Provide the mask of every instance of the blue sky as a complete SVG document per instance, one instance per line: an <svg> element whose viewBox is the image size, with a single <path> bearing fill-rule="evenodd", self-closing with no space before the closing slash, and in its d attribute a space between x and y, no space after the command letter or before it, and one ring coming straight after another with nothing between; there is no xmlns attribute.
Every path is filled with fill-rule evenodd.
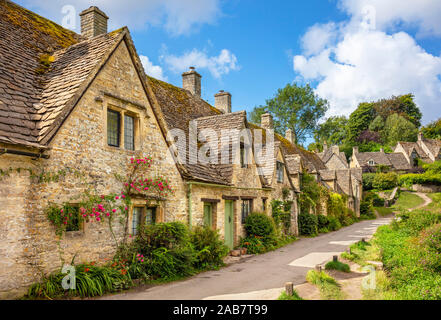
<svg viewBox="0 0 441 320"><path fill-rule="evenodd" d="M146 1L130 0L123 1L91 0L21 0L17 2L61 24L67 13L61 10L66 5L71 5L77 15L84 9L95 4L110 16L110 29L128 25L147 72L154 76L162 78L175 85L181 86L181 73L193 64L203 76L203 98L213 104L215 94L221 89L231 92L233 96L233 111L245 110L250 111L273 96L278 89L293 81L312 84L320 96L329 100L332 105L328 115L348 114L361 102L412 92L424 114L424 123L441 117L441 18L441 0L311 0L307 1L211 0L150 0ZM79 21L75 21L78 32Z"/></svg>

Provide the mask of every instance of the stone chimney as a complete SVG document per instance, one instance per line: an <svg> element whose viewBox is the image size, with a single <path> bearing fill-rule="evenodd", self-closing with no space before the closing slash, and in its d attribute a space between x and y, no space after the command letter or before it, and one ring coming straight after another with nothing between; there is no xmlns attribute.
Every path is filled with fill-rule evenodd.
<svg viewBox="0 0 441 320"><path fill-rule="evenodd" d="M418 134L418 141L422 141L424 137L423 138L423 134L424 133L420 132Z"/></svg>
<svg viewBox="0 0 441 320"><path fill-rule="evenodd" d="M323 144L323 152L326 152L328 150L328 146L326 140Z"/></svg>
<svg viewBox="0 0 441 320"><path fill-rule="evenodd" d="M381 148L380 151L382 153L384 153L384 148Z"/></svg>
<svg viewBox="0 0 441 320"><path fill-rule="evenodd" d="M294 144L296 144L296 138L294 132L290 129L289 128L286 132L285 137L287 140Z"/></svg>
<svg viewBox="0 0 441 320"><path fill-rule="evenodd" d="M201 97L201 80L202 76L197 72L196 72L194 67L190 67L188 71L182 74L183 84L183 88L189 91L194 95L200 97Z"/></svg>
<svg viewBox="0 0 441 320"><path fill-rule="evenodd" d="M232 97L230 93L229 92L225 92L221 89L215 96L215 107L220 110L224 113L231 113L232 111Z"/></svg>
<svg viewBox="0 0 441 320"><path fill-rule="evenodd" d="M333 154L339 155L340 151L339 147L338 145L334 145L331 147Z"/></svg>
<svg viewBox="0 0 441 320"><path fill-rule="evenodd" d="M274 128L272 115L268 113L261 115L261 124L262 128L269 130Z"/></svg>
<svg viewBox="0 0 441 320"><path fill-rule="evenodd" d="M359 149L357 145L356 147L353 147L353 155L358 154L359 153Z"/></svg>
<svg viewBox="0 0 441 320"><path fill-rule="evenodd" d="M95 37L102 34L106 34L108 25L107 24L109 17L97 7L93 6L87 9L80 13L81 21L81 32L82 36L88 39Z"/></svg>

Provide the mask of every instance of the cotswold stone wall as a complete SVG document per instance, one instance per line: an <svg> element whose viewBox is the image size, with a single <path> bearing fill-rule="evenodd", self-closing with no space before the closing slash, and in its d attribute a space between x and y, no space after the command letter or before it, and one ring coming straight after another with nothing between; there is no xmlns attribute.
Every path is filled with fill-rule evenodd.
<svg viewBox="0 0 441 320"><path fill-rule="evenodd" d="M65 201L76 202L73 198L82 194L87 190L99 194L120 193L122 188L115 178L115 174L125 175L126 163L131 157L151 155L154 160L152 175L164 175L170 180L176 192L163 203L165 221L187 221L187 207L185 188L177 169L169 157L168 149L136 71L130 58L126 45L122 43L113 54L50 144L49 159L36 161L34 166L49 172L72 168L81 173L80 178L71 173L61 177L58 182L46 183L36 183L30 179L28 172L15 173L3 179L0 185L0 229L8 231L0 233L2 240L0 244L0 298L16 296L23 293L29 284L39 280L42 273L48 273L59 268L63 259L67 264L76 256L75 263L95 261L104 262L113 256L115 248L107 223L86 223L83 231L67 234L61 241L61 257L54 228L47 220L43 209L51 202L60 203ZM114 107L133 113L138 117L139 122L136 152L107 146L106 133L107 107ZM21 157L16 159L3 155L0 159L0 166L6 168L12 165L21 167L32 166L33 161ZM114 226L117 237L121 237L124 229L117 221Z"/></svg>

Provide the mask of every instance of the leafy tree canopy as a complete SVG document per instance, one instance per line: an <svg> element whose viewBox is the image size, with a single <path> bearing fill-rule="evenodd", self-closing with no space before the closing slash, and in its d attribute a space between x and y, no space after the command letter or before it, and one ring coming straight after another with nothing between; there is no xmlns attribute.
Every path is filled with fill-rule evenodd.
<svg viewBox="0 0 441 320"><path fill-rule="evenodd" d="M424 135L424 137L431 139L441 139L441 118L437 120L432 122L426 126L422 128L422 131Z"/></svg>
<svg viewBox="0 0 441 320"><path fill-rule="evenodd" d="M256 107L250 115L250 121L260 124L260 117L263 113L268 112L274 117L274 128L277 133L284 135L287 129L291 129L294 133L298 142L304 142L307 137L312 135L318 125L318 121L324 116L329 107L328 101L317 96L309 85L303 86L299 86L296 84L288 84L285 88L279 89L277 93L273 98L266 101L266 106L262 106Z"/></svg>
<svg viewBox="0 0 441 320"><path fill-rule="evenodd" d="M325 142L329 145L341 145L344 141L346 137L346 127L349 120L344 116L336 116L328 118L325 122L318 125L318 126L314 133L314 137L316 142L322 144Z"/></svg>
<svg viewBox="0 0 441 320"><path fill-rule="evenodd" d="M410 121L403 117L397 114L393 114L388 117L386 121L384 131L388 134L385 137L385 141L387 145L391 146L395 145L398 141L405 141L416 142L418 133L418 128Z"/></svg>

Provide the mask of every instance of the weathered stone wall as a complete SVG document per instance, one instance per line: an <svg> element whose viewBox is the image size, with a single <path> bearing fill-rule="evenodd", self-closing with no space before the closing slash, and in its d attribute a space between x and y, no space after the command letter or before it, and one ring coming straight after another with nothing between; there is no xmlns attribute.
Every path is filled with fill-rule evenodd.
<svg viewBox="0 0 441 320"><path fill-rule="evenodd" d="M412 186L412 190L417 192L428 193L436 193L441 192L441 186L431 185L419 185L417 184Z"/></svg>
<svg viewBox="0 0 441 320"><path fill-rule="evenodd" d="M47 220L43 210L50 202L61 203L67 201L75 203L72 199L88 190L99 194L120 193L122 189L121 184L115 180L114 174L125 175L127 162L131 157L151 155L154 160L152 175L163 175L168 178L176 191L164 204L164 220L169 221L176 220L187 221L185 188L180 176L168 153L168 149L141 83L129 55L126 45L122 43L99 74L63 125L50 145L49 160L39 160L43 169L48 172L56 172L67 167L74 169L81 173L81 178L69 173L57 182L41 184L31 184L25 173L7 178L1 183L0 218L2 229L13 226L0 246L0 260L9 255L7 268L0 268L0 290L2 296L8 296L12 290L23 290L31 282L38 281L42 272L48 273L57 269L62 263L53 226ZM68 233L60 242L63 259L69 263L75 254L77 263L92 261L102 262L113 257L115 246L107 224L95 223L86 224L82 232ZM108 106L115 106L138 114L140 123L136 151L131 151L107 146L106 119ZM117 237L121 237L124 228L116 222L114 227ZM12 161L5 156L1 156L1 166L9 167ZM112 98L107 96L102 92L111 92ZM136 107L127 101L136 101ZM8 243L9 249L3 243Z"/></svg>
<svg viewBox="0 0 441 320"><path fill-rule="evenodd" d="M326 164L326 167L331 170L336 170L347 169L347 167L338 156L334 154L329 160Z"/></svg>

